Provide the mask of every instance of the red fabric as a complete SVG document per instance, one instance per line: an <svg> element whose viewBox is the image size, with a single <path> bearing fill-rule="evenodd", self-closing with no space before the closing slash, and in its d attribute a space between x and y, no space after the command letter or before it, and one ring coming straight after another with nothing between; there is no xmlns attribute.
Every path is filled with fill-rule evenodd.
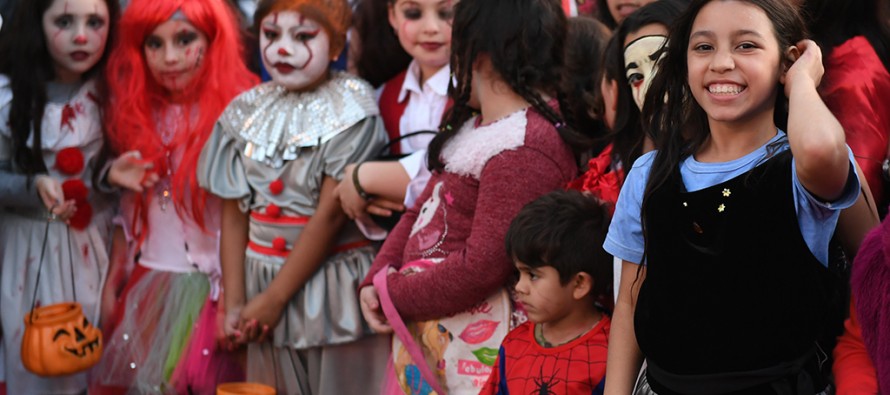
<svg viewBox="0 0 890 395"><path fill-rule="evenodd" d="M861 337L873 364L879 387L885 393L890 392L890 311L887 307L890 303L890 217L886 217L879 226L869 232L861 244L852 266L851 285L856 317L860 323Z"/></svg>
<svg viewBox="0 0 890 395"><path fill-rule="evenodd" d="M604 316L596 326L581 337L566 344L550 348L541 347L535 340L533 323L527 322L510 332L502 343L496 363L480 395L511 394L591 394L602 393L605 375L610 322L608 316ZM502 367L506 376L500 376Z"/></svg>
<svg viewBox="0 0 890 395"><path fill-rule="evenodd" d="M878 393L878 386L874 367L865 347L855 310L851 305L850 318L845 321L843 334L839 337L838 342L833 352L834 362L832 369L838 395L872 395Z"/></svg>
<svg viewBox="0 0 890 395"><path fill-rule="evenodd" d="M619 168L612 167L612 159L611 155L613 146L610 144L596 157L589 160L587 169L584 174L569 183L566 188L589 193L607 205L611 214L614 212L620 190L625 178L624 171Z"/></svg>
<svg viewBox="0 0 890 395"><path fill-rule="evenodd" d="M111 334L120 322L126 309L125 309L127 297L133 286L138 283L142 277L151 272L151 270L142 265L136 264L130 275L124 288L121 293L111 317L110 318L108 323L103 323L103 333L107 334Z"/></svg>
<svg viewBox="0 0 890 395"><path fill-rule="evenodd" d="M886 207L889 197L883 189L882 174L882 162L887 155L890 136L890 75L865 37L857 36L834 48L831 55L826 61L825 77L822 84L821 93L826 104L844 128L847 143L851 148L864 174L879 207Z"/></svg>
<svg viewBox="0 0 890 395"><path fill-rule="evenodd" d="M398 98L408 71L407 69L384 84L379 100L379 106L384 124L390 141L394 140L401 136L400 124L400 120L406 109L409 99L399 102ZM401 153L401 148L399 144L393 144L390 149L391 153L396 155Z"/></svg>
<svg viewBox="0 0 890 395"><path fill-rule="evenodd" d="M77 147L68 147L59 151L56 155L56 160L55 167L61 172L69 176L78 175L84 169L84 158L81 150Z"/></svg>
<svg viewBox="0 0 890 395"><path fill-rule="evenodd" d="M577 167L569 147L562 141L553 125L535 111L529 111L524 145L512 150L503 151L487 161L479 179L447 172L435 172L414 207L408 210L387 238L362 285L370 285L374 274L388 265L399 268L405 263L424 258L444 258L443 262L425 271L408 276L397 273L391 274L388 280L391 295L396 308L405 320L428 320L464 311L502 287L513 270L513 266L505 251L504 237L512 219L525 204L548 192L562 187L577 174ZM445 210L438 210L423 231L411 236L411 231L423 203L428 200L439 182ZM428 249L432 236L440 240L433 252Z"/></svg>

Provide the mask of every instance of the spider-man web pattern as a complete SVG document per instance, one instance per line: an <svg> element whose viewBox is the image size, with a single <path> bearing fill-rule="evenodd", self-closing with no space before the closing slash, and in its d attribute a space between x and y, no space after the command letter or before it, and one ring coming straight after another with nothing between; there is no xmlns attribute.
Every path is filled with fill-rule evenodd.
<svg viewBox="0 0 890 395"><path fill-rule="evenodd" d="M534 340L534 323L527 322L510 332L501 345L498 358L488 381L480 394L515 395L544 394L603 394L610 320L605 315L602 320L591 330L579 338L565 344L546 349Z"/></svg>

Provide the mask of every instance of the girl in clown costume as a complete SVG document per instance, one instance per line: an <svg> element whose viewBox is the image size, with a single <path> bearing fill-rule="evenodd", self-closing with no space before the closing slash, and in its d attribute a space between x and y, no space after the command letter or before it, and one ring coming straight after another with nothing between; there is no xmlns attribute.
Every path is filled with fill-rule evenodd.
<svg viewBox="0 0 890 395"><path fill-rule="evenodd" d="M382 375L389 342L386 337L373 335L361 316L355 288L367 272L375 250L343 212L333 192L347 164L360 162L376 155L387 139L369 83L344 73L329 71L328 65L343 48L351 10L345 0L268 0L260 2L254 19L258 23L262 61L273 79L235 98L221 116L199 159L198 174L200 184L223 201L220 252L225 293L225 333L235 342L248 343L247 380L272 385L282 394L339 394L362 393L375 390ZM349 380L343 380L343 372L349 372Z"/></svg>

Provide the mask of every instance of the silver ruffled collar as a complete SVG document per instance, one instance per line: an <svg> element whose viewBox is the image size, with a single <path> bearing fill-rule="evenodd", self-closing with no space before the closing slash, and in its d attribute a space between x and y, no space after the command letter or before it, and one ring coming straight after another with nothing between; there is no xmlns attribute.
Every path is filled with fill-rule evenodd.
<svg viewBox="0 0 890 395"><path fill-rule="evenodd" d="M273 82L264 83L242 94L234 100L219 120L246 141L243 154L253 160L260 161L275 168L283 166L286 161L297 159L301 148L319 146L367 117L379 114L372 87L363 80L342 72L333 72L329 81L315 90L308 92L291 92Z"/></svg>

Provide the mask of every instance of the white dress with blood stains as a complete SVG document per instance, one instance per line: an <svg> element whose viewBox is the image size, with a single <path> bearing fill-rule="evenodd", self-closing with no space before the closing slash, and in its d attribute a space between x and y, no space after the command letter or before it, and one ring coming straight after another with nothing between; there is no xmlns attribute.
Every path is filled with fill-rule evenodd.
<svg viewBox="0 0 890 395"><path fill-rule="evenodd" d="M45 249L36 300L39 306L75 300L82 304L85 316L92 324L98 321L100 296L107 270L113 210L112 201L92 188L93 176L98 169L98 158L103 142L101 123L93 81L74 85L50 84L41 127L41 147L48 174L62 183L67 199L77 199L77 213L68 224L57 221L47 222L48 213L36 192L33 181L29 182L13 163L14 151L9 123L12 93L8 78L0 74L0 207L0 260L2 267L0 274L0 320L2 324L2 344L0 348L0 372L10 394L76 394L87 390L86 373L50 378L37 376L25 370L20 358L21 340L24 328L24 316L30 311L34 297L42 249ZM63 336L57 340L75 348L93 339L67 339ZM87 348L81 352L93 352Z"/></svg>

